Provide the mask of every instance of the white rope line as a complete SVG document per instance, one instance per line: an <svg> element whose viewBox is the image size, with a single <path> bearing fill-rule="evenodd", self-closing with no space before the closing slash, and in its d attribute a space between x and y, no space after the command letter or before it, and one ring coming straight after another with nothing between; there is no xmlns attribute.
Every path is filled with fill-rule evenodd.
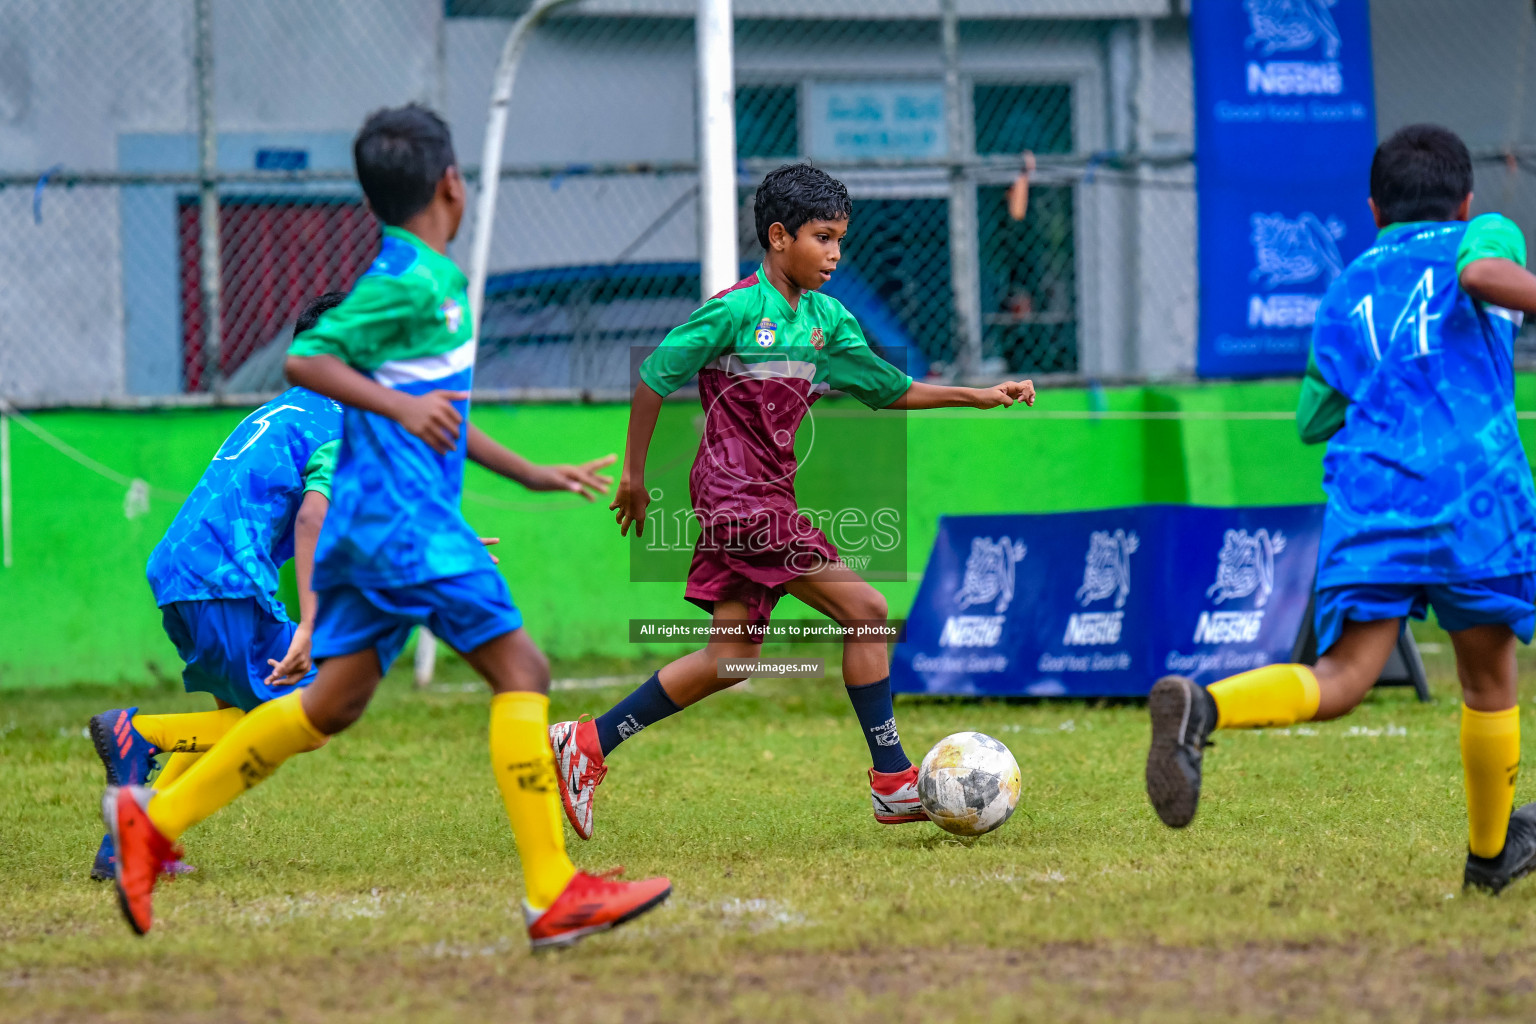
<svg viewBox="0 0 1536 1024"><path fill-rule="evenodd" d="M523 512L541 512L591 507L596 504L595 499L592 503L582 499L575 499L559 502L513 502L466 490L462 493L465 499L480 505L503 510Z"/></svg>
<svg viewBox="0 0 1536 1024"><path fill-rule="evenodd" d="M1020 414L1035 419L1078 421L1206 421L1294 421L1295 413L1287 411L1230 411L1180 410L1162 411L1110 410L1028 410ZM19 411L6 400L0 398L0 411L28 432L61 454L94 473L125 488L132 488L137 480L100 462L61 439ZM520 512L543 512L585 507L596 503L578 499L561 502L514 502L471 491L463 491L464 498L476 504L501 510ZM187 498L188 492L148 485L149 496L158 500L179 501ZM973 415L973 410L931 410L928 414L948 418ZM1517 412L1517 420L1536 421L1536 410Z"/></svg>
<svg viewBox="0 0 1536 1024"><path fill-rule="evenodd" d="M1155 421L1295 421L1296 413L1292 411L1232 411L1178 410L1174 411L1058 410L1020 410L1018 416L1034 419L1066 420ZM924 415L931 418L960 418L974 415L974 410L945 409L924 411ZM1536 410L1516 412L1517 419L1524 421L1536 420Z"/></svg>
<svg viewBox="0 0 1536 1024"><path fill-rule="evenodd" d="M125 488L131 488L136 480L96 460L55 435L16 409L4 400L0 398L0 411L34 436L61 454L94 473ZM512 502L466 490L464 498L489 507L513 511L539 512L584 507L594 503L578 499L562 502ZM189 496L187 492L148 485L150 497L160 500L180 501Z"/></svg>
<svg viewBox="0 0 1536 1024"><path fill-rule="evenodd" d="M137 479L119 472L96 460L53 434L17 410L4 399L0 399L0 410L24 429L52 448L83 467L125 488L132 488ZM188 492L146 485L149 496L162 500L183 500L188 496Z"/></svg>
<svg viewBox="0 0 1536 1024"><path fill-rule="evenodd" d="M1211 411L1193 410L1161 411L1027 410L1018 414L1026 417L1059 420L1171 421L1291 421L1295 419L1295 411Z"/></svg>

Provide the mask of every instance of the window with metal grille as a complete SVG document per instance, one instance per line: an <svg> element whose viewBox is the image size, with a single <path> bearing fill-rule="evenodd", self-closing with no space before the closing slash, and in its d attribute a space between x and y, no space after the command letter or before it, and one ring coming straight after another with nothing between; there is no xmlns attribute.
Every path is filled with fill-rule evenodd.
<svg viewBox="0 0 1536 1024"><path fill-rule="evenodd" d="M380 233L377 222L358 199L337 197L257 197L224 197L220 203L220 240L222 275L219 365L228 380L251 356L279 338L311 298L329 291L348 291L378 252ZM196 197L183 197L178 210L178 232L180 252L184 387L190 392L202 388L205 369L204 327L199 254L200 208Z"/></svg>
<svg viewBox="0 0 1536 1024"><path fill-rule="evenodd" d="M973 107L975 150L978 155L1016 154L1028 149L1037 153L1069 153L1074 151L1072 107L1072 85L1065 83L977 83L973 88Z"/></svg>
<svg viewBox="0 0 1536 1024"><path fill-rule="evenodd" d="M1070 187L1034 187L1030 189L1027 215L1023 221L1012 221L1007 213L1006 187L981 187L978 192L979 247L983 317L983 355L1003 359L1010 371L1037 373L1055 372L1070 373L1078 370L1076 261L1073 191Z"/></svg>

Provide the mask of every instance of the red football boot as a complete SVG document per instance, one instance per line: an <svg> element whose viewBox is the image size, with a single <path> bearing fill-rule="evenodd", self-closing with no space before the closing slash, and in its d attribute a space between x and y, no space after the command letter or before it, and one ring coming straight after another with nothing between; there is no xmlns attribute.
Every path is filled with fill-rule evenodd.
<svg viewBox="0 0 1536 1024"><path fill-rule="evenodd" d="M179 846L161 834L144 810L154 790L139 786L107 787L102 803L104 821L115 848L114 879L121 910L133 930L142 937L152 927L152 899L155 882L167 864L180 860L182 851Z"/></svg>
<svg viewBox="0 0 1536 1024"><path fill-rule="evenodd" d="M869 773L873 810L877 822L884 824L897 824L930 820L921 805L918 794L918 767L910 766L907 770L897 773L882 773L870 768Z"/></svg>
<svg viewBox="0 0 1536 1024"><path fill-rule="evenodd" d="M556 761L558 782L562 805L574 831L583 840L591 839L593 829L593 798L597 787L607 774L594 720L589 719L556 723L550 726L550 740Z"/></svg>
<svg viewBox="0 0 1536 1024"><path fill-rule="evenodd" d="M552 905L541 913L525 905L525 918L532 947L536 949L570 945L589 935L620 925L656 907L670 895L671 885L667 878L661 877L632 882L619 882L611 879L623 869L617 869L597 876L578 871Z"/></svg>

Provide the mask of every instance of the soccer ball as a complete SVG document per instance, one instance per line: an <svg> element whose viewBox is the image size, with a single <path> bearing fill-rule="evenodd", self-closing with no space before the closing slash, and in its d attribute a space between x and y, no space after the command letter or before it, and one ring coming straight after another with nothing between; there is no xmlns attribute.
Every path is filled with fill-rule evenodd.
<svg viewBox="0 0 1536 1024"><path fill-rule="evenodd" d="M935 745L924 758L919 769L918 792L921 805L931 820L947 831L960 836L978 836L996 829L1008 820L1017 806L1021 788L1021 772L1014 756L1000 741L979 732L962 732L948 736Z"/></svg>

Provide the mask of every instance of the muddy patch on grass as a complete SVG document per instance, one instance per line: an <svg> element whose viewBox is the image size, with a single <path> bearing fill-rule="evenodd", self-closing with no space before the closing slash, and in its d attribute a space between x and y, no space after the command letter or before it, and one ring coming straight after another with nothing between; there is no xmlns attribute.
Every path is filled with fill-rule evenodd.
<svg viewBox="0 0 1536 1024"><path fill-rule="evenodd" d="M1225 1020L1242 1021L1530 1021L1536 1014L1536 949L1488 956L1464 949L1373 950L1329 945L1247 947L1229 950L1166 947L1053 945L1015 951L990 949L827 951L717 950L703 956L670 950L604 949L596 941L581 950L536 957L517 947L472 957L318 955L301 961L206 965L158 961L153 966L13 972L0 977L0 1020L93 1022L205 1020L267 1022L538 1020L541 1024L674 1021L791 1021L880 1022L1031 1020L1057 1022Z"/></svg>

